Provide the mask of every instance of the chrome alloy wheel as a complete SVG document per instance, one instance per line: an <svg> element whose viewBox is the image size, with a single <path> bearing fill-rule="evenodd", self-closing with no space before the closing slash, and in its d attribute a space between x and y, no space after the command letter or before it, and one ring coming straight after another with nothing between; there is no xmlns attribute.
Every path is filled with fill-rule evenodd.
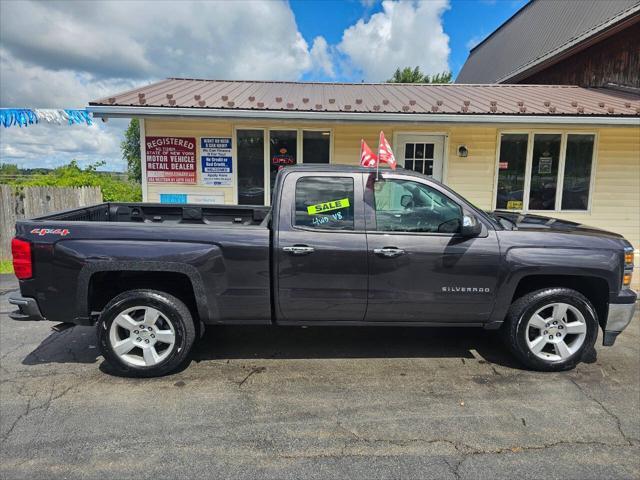
<svg viewBox="0 0 640 480"><path fill-rule="evenodd" d="M118 357L127 364L134 366L155 366L167 358L174 349L176 339L175 330L169 319L157 309L147 306L135 306L122 311L112 322L109 333L110 346Z"/></svg>
<svg viewBox="0 0 640 480"><path fill-rule="evenodd" d="M587 330L587 323L582 313L575 306L565 303L551 303L537 310L531 317L527 323L526 332L526 342L530 351L539 358L546 361L563 361L578 351L585 341Z"/></svg>

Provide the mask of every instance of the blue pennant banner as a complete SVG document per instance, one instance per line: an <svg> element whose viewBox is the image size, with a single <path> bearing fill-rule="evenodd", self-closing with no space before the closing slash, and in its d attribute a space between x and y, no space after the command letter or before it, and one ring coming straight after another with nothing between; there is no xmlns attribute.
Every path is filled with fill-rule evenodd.
<svg viewBox="0 0 640 480"><path fill-rule="evenodd" d="M29 125L40 123L55 123L60 125L65 124L71 125L78 124L92 125L92 120L91 115L87 110L67 109L25 109L3 108L0 111L0 123L6 128L13 126L25 127Z"/></svg>

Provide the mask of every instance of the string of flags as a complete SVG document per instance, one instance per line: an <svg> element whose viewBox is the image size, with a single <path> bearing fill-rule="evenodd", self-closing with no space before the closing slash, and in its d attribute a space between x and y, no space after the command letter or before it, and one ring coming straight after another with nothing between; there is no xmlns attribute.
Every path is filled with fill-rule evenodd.
<svg viewBox="0 0 640 480"><path fill-rule="evenodd" d="M397 162L390 145L384 135L383 131L380 131L379 142L377 154L372 151L365 141L361 138L361 158L360 165L366 167L374 168L378 169L380 162L386 163L390 168L396 170Z"/></svg>
<svg viewBox="0 0 640 480"><path fill-rule="evenodd" d="M0 123L6 128L13 126L26 127L26 126L41 123L47 123L60 125L65 124L71 125L80 124L92 125L93 122L90 113L84 109L30 109L0 108Z"/></svg>

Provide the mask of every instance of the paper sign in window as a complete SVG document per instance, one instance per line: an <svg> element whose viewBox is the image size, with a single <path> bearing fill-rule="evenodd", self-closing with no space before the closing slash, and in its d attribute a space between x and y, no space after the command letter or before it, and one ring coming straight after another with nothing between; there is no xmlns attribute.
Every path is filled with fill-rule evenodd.
<svg viewBox="0 0 640 480"><path fill-rule="evenodd" d="M314 205L308 206L307 209L308 215L314 215L336 210L349 207L350 203L348 198L344 198L342 199L334 200Z"/></svg>

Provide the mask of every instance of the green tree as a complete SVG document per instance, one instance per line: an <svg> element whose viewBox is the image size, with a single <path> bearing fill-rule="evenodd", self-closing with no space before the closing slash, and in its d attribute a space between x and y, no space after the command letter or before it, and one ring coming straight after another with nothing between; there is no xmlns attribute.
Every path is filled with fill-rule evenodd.
<svg viewBox="0 0 640 480"><path fill-rule="evenodd" d="M123 159L127 161L127 167L130 180L140 183L142 175L141 168L140 137L140 127L138 119L134 118L130 122L129 126L125 132L124 139L121 143L121 147Z"/></svg>
<svg viewBox="0 0 640 480"><path fill-rule="evenodd" d="M406 67L402 69L397 68L392 77L386 83L431 83L436 84L451 83L452 79L452 75L451 72L446 72L438 73L432 76L421 73L419 66L414 67L416 68Z"/></svg>
<svg viewBox="0 0 640 480"><path fill-rule="evenodd" d="M16 176L20 174L20 170L16 164L4 163L5 164L0 164L0 175L9 176Z"/></svg>

